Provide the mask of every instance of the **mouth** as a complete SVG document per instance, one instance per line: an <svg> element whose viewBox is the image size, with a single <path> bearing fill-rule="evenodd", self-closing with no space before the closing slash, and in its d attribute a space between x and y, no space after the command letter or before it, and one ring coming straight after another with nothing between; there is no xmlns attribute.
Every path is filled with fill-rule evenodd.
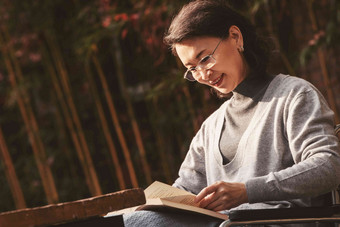
<svg viewBox="0 0 340 227"><path fill-rule="evenodd" d="M218 87L221 83L223 79L224 74L221 74L219 77L209 83L211 84L209 85L216 86Z"/></svg>

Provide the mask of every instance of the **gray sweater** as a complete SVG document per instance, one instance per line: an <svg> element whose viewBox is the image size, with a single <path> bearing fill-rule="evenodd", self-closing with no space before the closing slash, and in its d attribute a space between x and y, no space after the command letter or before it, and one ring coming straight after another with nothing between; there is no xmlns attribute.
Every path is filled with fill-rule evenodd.
<svg viewBox="0 0 340 227"><path fill-rule="evenodd" d="M222 129L219 145L220 150L223 158L223 164L227 163L234 158L235 154L236 154L239 142L243 134L247 128L253 116L259 102L262 98L266 90L269 83L273 77L267 76L261 79L252 77L248 77L239 84L232 93L234 93L226 109L223 128Z"/></svg>
<svg viewBox="0 0 340 227"><path fill-rule="evenodd" d="M225 115L231 100L227 101L204 122L196 135L193 139L186 157L179 171L179 176L173 185L197 194L205 187L218 181L235 182L243 182L246 186L249 203L241 205L235 209L274 208L283 207L306 206L322 206L325 202L322 195L334 189L340 182L340 158L339 143L333 131L333 113L320 93L313 85L301 79L285 75L278 75L272 80L263 96L259 102L251 120L239 142L236 153L232 160L224 165L219 145Z"/></svg>

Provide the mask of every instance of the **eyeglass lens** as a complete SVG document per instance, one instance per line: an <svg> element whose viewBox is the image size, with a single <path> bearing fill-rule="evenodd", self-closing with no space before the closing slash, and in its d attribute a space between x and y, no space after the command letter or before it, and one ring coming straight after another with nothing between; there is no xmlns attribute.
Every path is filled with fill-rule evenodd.
<svg viewBox="0 0 340 227"><path fill-rule="evenodd" d="M201 70L205 69L206 70L211 68L215 65L216 61L213 57L212 55L209 55L205 57L201 59L201 60L197 65L195 68L195 71L191 70L188 70L185 75L185 78L190 81L194 81L200 77L202 73L205 73Z"/></svg>

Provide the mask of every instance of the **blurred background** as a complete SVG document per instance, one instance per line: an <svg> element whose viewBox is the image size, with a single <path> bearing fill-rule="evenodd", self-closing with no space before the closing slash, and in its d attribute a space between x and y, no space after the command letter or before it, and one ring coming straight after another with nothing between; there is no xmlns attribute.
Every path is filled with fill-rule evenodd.
<svg viewBox="0 0 340 227"><path fill-rule="evenodd" d="M2 0L0 4L0 199L0 212L80 199L134 187L145 187L155 180L171 183L176 179L178 169L186 153L191 140L205 118L225 101L217 99L208 88L183 80L184 68L163 43L163 36L173 16L187 0ZM273 49L270 72L288 74L306 79L316 86L324 95L335 114L335 121L339 124L340 98L339 35L340 17L340 0L297 0L228 0L230 4L249 18L257 27L259 34L268 37Z"/></svg>

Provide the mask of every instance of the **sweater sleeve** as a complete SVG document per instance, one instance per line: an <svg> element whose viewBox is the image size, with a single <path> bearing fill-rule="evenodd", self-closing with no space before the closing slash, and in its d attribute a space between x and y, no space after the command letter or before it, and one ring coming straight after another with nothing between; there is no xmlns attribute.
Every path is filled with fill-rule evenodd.
<svg viewBox="0 0 340 227"><path fill-rule="evenodd" d="M173 186L180 188L193 193L198 194L207 184L206 174L205 169L205 159L204 136L204 123L201 128L193 139L190 146L189 150L180 168L179 172L179 176L174 183Z"/></svg>
<svg viewBox="0 0 340 227"><path fill-rule="evenodd" d="M292 156L295 164L290 167L277 172L268 173L268 175L249 179L246 183L247 192L250 203L270 201L287 200L308 197L314 197L328 192L334 189L340 182L340 160L339 143L333 131L334 124L333 119L333 113L329 108L325 100L319 92L312 89L301 93L293 98L285 111L284 120L286 128L286 134Z"/></svg>

